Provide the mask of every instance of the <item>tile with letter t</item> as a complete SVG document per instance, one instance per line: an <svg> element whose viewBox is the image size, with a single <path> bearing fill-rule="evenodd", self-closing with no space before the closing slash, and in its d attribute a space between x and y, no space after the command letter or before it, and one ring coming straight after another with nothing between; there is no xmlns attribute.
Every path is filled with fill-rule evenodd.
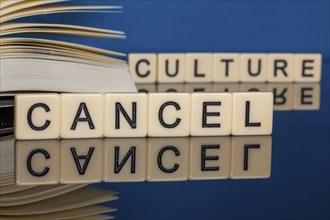
<svg viewBox="0 0 330 220"><path fill-rule="evenodd" d="M232 93L192 93L191 96L191 118L190 135L195 136L211 136L226 135L230 135L231 131L232 117Z"/></svg>
<svg viewBox="0 0 330 220"><path fill-rule="evenodd" d="M106 182L140 182L146 180L147 164L147 147L146 138L106 138L104 141L104 171L103 180Z"/></svg>
<svg viewBox="0 0 330 220"><path fill-rule="evenodd" d="M185 81L188 82L212 82L213 80L213 55L210 53L187 53L186 56L186 64Z"/></svg>
<svg viewBox="0 0 330 220"><path fill-rule="evenodd" d="M149 138L148 141L147 178L148 181L183 181L188 179L189 173L189 138Z"/></svg>
<svg viewBox="0 0 330 220"><path fill-rule="evenodd" d="M291 110L293 109L294 97L294 84L292 83L270 83L267 85L267 89L268 91L273 93L274 100L273 101L273 106L274 110Z"/></svg>
<svg viewBox="0 0 330 220"><path fill-rule="evenodd" d="M190 93L177 93L174 95L170 93L149 93L148 96L149 103L148 106L148 136L188 136L190 131Z"/></svg>
<svg viewBox="0 0 330 220"><path fill-rule="evenodd" d="M292 82L294 81L295 71L295 56L296 55L287 53L283 54L277 53L270 53L272 54L268 54L268 71L269 71L267 75L268 76L267 81L270 82Z"/></svg>
<svg viewBox="0 0 330 220"><path fill-rule="evenodd" d="M321 74L322 58L321 54L296 54L295 57L295 82L320 82L321 78Z"/></svg>
<svg viewBox="0 0 330 220"><path fill-rule="evenodd" d="M66 140L60 140L60 182L65 184L70 183L87 183L100 182L103 177L103 139L68 139Z"/></svg>
<svg viewBox="0 0 330 220"><path fill-rule="evenodd" d="M300 83L294 85L294 109L299 110L316 110L320 109L320 84L318 83Z"/></svg>
<svg viewBox="0 0 330 220"><path fill-rule="evenodd" d="M131 53L128 58L128 62L129 68L132 78L135 83L155 83L157 78L157 54L151 53Z"/></svg>
<svg viewBox="0 0 330 220"><path fill-rule="evenodd" d="M147 121L146 119L148 115L147 109L148 107L148 95L144 93L110 93L104 95L104 135L106 137L145 137L147 134Z"/></svg>
<svg viewBox="0 0 330 220"><path fill-rule="evenodd" d="M158 73L158 80L156 81L163 83L174 83L172 82L179 83L183 83L185 78L185 54L181 53L161 53L159 54L158 55L158 70L157 75Z"/></svg>
<svg viewBox="0 0 330 220"><path fill-rule="evenodd" d="M59 169L59 162L60 158L59 151L59 140L32 140L28 141L15 141L15 169L16 181L15 179L17 185L42 185L57 184L60 178Z"/></svg>
<svg viewBox="0 0 330 220"><path fill-rule="evenodd" d="M241 74L240 81L243 82L266 82L267 78L268 70L267 66L268 60L268 56L267 54L257 53L244 53L242 54L241 55Z"/></svg>
<svg viewBox="0 0 330 220"><path fill-rule="evenodd" d="M15 137L18 139L54 139L59 137L60 133L60 109L61 103L59 94L49 93L44 93L40 94L36 93L32 93L30 94L17 94L15 97Z"/></svg>
<svg viewBox="0 0 330 220"><path fill-rule="evenodd" d="M242 136L238 137L234 136L236 137L232 137L231 168L231 179L248 179L269 178L271 174L271 163L272 141L271 136Z"/></svg>
<svg viewBox="0 0 330 220"><path fill-rule="evenodd" d="M273 94L269 92L249 92L247 93L233 93L232 130L232 135L267 135L272 133L273 111Z"/></svg>
<svg viewBox="0 0 330 220"><path fill-rule="evenodd" d="M62 93L61 96L62 105L61 108L61 138L94 138L103 136L103 94L76 94Z"/></svg>
<svg viewBox="0 0 330 220"><path fill-rule="evenodd" d="M240 54L238 53L215 53L213 56L213 81L216 82L239 82L240 80Z"/></svg>
<svg viewBox="0 0 330 220"><path fill-rule="evenodd" d="M230 174L231 147L231 141L230 137L192 137L190 140L190 178L188 178L192 180L211 179L225 179L229 178Z"/></svg>

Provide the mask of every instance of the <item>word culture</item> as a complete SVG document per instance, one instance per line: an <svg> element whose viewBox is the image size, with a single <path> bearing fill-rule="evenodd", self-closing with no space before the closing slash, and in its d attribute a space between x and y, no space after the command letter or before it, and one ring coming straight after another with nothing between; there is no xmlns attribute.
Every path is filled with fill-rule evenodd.
<svg viewBox="0 0 330 220"><path fill-rule="evenodd" d="M129 93L85 94L60 93L18 94L15 97L15 135L17 139L43 139L66 138L87 138L110 137L142 137L149 136L153 137L176 136L201 136L248 135L268 135L272 133L273 102L273 94L269 92L250 92L246 93Z"/></svg>

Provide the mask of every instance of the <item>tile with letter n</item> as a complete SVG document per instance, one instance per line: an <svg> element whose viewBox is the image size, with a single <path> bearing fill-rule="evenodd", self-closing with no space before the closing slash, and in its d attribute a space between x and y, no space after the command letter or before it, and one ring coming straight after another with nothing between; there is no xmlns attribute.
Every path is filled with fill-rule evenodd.
<svg viewBox="0 0 330 220"><path fill-rule="evenodd" d="M320 82L321 78L321 74L322 58L321 54L296 54L295 57L295 77L294 81L297 82Z"/></svg>
<svg viewBox="0 0 330 220"><path fill-rule="evenodd" d="M212 82L213 80L213 55L210 53L187 53L186 56L186 64L185 81L188 82Z"/></svg>
<svg viewBox="0 0 330 220"><path fill-rule="evenodd" d="M185 54L183 53L159 53L158 56L158 73L157 71L158 77L158 82L165 83L172 83L174 82L179 83L183 83L185 78Z"/></svg>
<svg viewBox="0 0 330 220"><path fill-rule="evenodd" d="M268 70L268 55L263 53L245 53L241 54L241 74L240 81L243 82L266 82L267 78Z"/></svg>
<svg viewBox="0 0 330 220"><path fill-rule="evenodd" d="M157 78L157 54L151 53L130 53L128 59L129 68L133 81L136 83L155 83Z"/></svg>
<svg viewBox="0 0 330 220"><path fill-rule="evenodd" d="M70 139L65 140L60 140L60 183L88 183L99 182L102 180L103 174L102 168L103 168L103 139Z"/></svg>

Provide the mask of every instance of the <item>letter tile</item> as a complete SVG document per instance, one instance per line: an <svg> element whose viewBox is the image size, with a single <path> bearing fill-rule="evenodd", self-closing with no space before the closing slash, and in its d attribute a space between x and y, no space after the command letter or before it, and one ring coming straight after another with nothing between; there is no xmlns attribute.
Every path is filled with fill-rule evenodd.
<svg viewBox="0 0 330 220"><path fill-rule="evenodd" d="M211 136L226 135L230 135L231 131L232 109L232 93L192 93L191 96L191 118L190 135L195 136Z"/></svg>
<svg viewBox="0 0 330 220"><path fill-rule="evenodd" d="M172 83L174 82L179 83L183 83L185 78L185 54L181 53L172 53L174 54L166 53L162 53L158 54L158 82L165 83Z"/></svg>
<svg viewBox="0 0 330 220"><path fill-rule="evenodd" d="M183 181L188 179L189 173L189 138L148 138L148 144L147 177L147 181Z"/></svg>
<svg viewBox="0 0 330 220"><path fill-rule="evenodd" d="M216 93L223 92L239 92L240 90L240 85L242 84L238 83L214 83L213 86L213 92L218 92Z"/></svg>
<svg viewBox="0 0 330 220"><path fill-rule="evenodd" d="M292 83L270 83L267 85L267 89L268 91L273 93L274 100L273 105L274 110L291 110L293 109L294 97L294 84Z"/></svg>
<svg viewBox="0 0 330 220"><path fill-rule="evenodd" d="M152 83L156 82L157 72L157 55L153 53L132 53L130 54L129 55L129 59L128 64L129 62L129 68L132 78L135 83Z"/></svg>
<svg viewBox="0 0 330 220"><path fill-rule="evenodd" d="M296 54L295 57L295 82L320 82L321 78L321 72L322 58L321 54Z"/></svg>
<svg viewBox="0 0 330 220"><path fill-rule="evenodd" d="M216 82L239 82L240 80L240 54L238 53L215 53L213 56L213 81Z"/></svg>
<svg viewBox="0 0 330 220"><path fill-rule="evenodd" d="M186 83L185 86L185 90L187 93L204 92L212 92L213 90L213 88L212 83Z"/></svg>
<svg viewBox="0 0 330 220"><path fill-rule="evenodd" d="M15 97L15 137L18 139L54 139L59 137L60 133L60 98L59 94L51 93L44 93L40 94L36 93L29 94L17 94Z"/></svg>
<svg viewBox="0 0 330 220"><path fill-rule="evenodd" d="M267 54L259 53L244 53L242 54L241 55L241 76L240 81L243 82L266 82L267 78L268 69L267 66L268 60L268 56Z"/></svg>
<svg viewBox="0 0 330 220"><path fill-rule="evenodd" d="M103 137L103 94L76 94L62 93L61 96L62 103L61 110L61 138L86 138Z"/></svg>
<svg viewBox="0 0 330 220"><path fill-rule="evenodd" d="M231 167L231 179L248 179L269 178L271 173L271 159L272 143L271 136L243 136L239 137L232 137Z"/></svg>
<svg viewBox="0 0 330 220"><path fill-rule="evenodd" d="M141 93L146 93L157 92L156 84L148 83L136 83L137 91Z"/></svg>
<svg viewBox="0 0 330 220"><path fill-rule="evenodd" d="M295 56L294 54L290 54L270 53L272 54L268 54L268 72L267 77L268 75L267 81L270 82L292 82L294 81L295 69Z"/></svg>
<svg viewBox="0 0 330 220"><path fill-rule="evenodd" d="M105 182L138 182L145 181L147 173L146 167L147 163L147 147L146 138L133 138L129 139L125 138L106 138L105 140L104 157L105 155L104 174L103 178Z"/></svg>
<svg viewBox="0 0 330 220"><path fill-rule="evenodd" d="M240 86L240 92L266 92L267 90L267 84L265 83L241 83Z"/></svg>
<svg viewBox="0 0 330 220"><path fill-rule="evenodd" d="M70 139L65 140L60 140L60 153L61 157L60 162L60 182L65 184L70 183L87 183L100 182L103 177L103 139Z"/></svg>
<svg viewBox="0 0 330 220"><path fill-rule="evenodd" d="M17 185L42 185L57 184L60 178L59 169L59 164L60 160L59 155L59 140L33 140L28 141L15 141L15 171L16 181L15 179Z"/></svg>
<svg viewBox="0 0 330 220"><path fill-rule="evenodd" d="M299 110L316 110L320 109L320 84L318 83L301 83L297 84L294 84L294 109Z"/></svg>
<svg viewBox="0 0 330 220"><path fill-rule="evenodd" d="M273 109L273 94L269 92L257 92L255 93L251 92L249 93L233 93L232 131L232 135L266 135L272 133Z"/></svg>
<svg viewBox="0 0 330 220"><path fill-rule="evenodd" d="M186 56L186 64L185 81L188 82L212 82L213 80L213 55L210 53L187 53Z"/></svg>
<svg viewBox="0 0 330 220"><path fill-rule="evenodd" d="M147 94L143 93L110 93L104 95L104 137L145 137L147 134L147 121L148 111L147 113L148 105L148 98Z"/></svg>
<svg viewBox="0 0 330 220"><path fill-rule="evenodd" d="M148 93L149 100L148 115L148 136L188 136L190 131L190 93L176 93L175 96L170 93Z"/></svg>
<svg viewBox="0 0 330 220"><path fill-rule="evenodd" d="M230 137L192 137L190 144L190 180L215 179L225 179L229 178L230 174L231 147L231 142Z"/></svg>
<svg viewBox="0 0 330 220"><path fill-rule="evenodd" d="M184 93L185 91L185 84L183 83L159 83L157 86L157 92L161 93L174 92Z"/></svg>

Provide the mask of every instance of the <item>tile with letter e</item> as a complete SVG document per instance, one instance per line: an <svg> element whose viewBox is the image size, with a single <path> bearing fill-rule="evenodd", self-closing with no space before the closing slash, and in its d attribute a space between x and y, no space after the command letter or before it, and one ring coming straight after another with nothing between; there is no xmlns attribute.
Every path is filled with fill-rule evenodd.
<svg viewBox="0 0 330 220"><path fill-rule="evenodd" d="M321 78L321 72L322 58L321 54L295 54L295 82L320 82Z"/></svg>
<svg viewBox="0 0 330 220"><path fill-rule="evenodd" d="M188 82L212 82L213 80L213 55L210 53L187 53L186 56L186 64L185 81Z"/></svg>
<svg viewBox="0 0 330 220"><path fill-rule="evenodd" d="M232 135L267 135L272 133L273 109L273 94L269 92L249 92L247 93L233 93L232 130Z"/></svg>
<svg viewBox="0 0 330 220"><path fill-rule="evenodd" d="M65 184L70 183L87 183L100 182L103 177L103 139L68 139L66 140L61 140L60 143L60 182Z"/></svg>
<svg viewBox="0 0 330 220"><path fill-rule="evenodd" d="M147 164L147 143L146 138L106 138L104 141L104 171L103 180L106 182L140 182L146 180Z"/></svg>
<svg viewBox="0 0 330 220"><path fill-rule="evenodd" d="M189 173L189 138L149 138L148 141L147 178L148 181L183 181L188 179Z"/></svg>
<svg viewBox="0 0 330 220"><path fill-rule="evenodd" d="M244 53L242 54L241 55L241 74L240 81L243 82L266 82L267 78L268 70L268 56L267 54L259 53Z"/></svg>
<svg viewBox="0 0 330 220"><path fill-rule="evenodd" d="M163 83L172 83L174 82L179 83L179 82L183 83L185 78L185 54L183 53L159 53L158 56L158 77L157 81Z"/></svg>
<svg viewBox="0 0 330 220"><path fill-rule="evenodd" d="M273 101L273 106L274 110L291 110L293 109L294 97L294 84L292 83L270 83L267 85L267 89L268 91L273 93L274 100Z"/></svg>
<svg viewBox="0 0 330 220"><path fill-rule="evenodd" d="M294 81L295 69L295 56L296 55L287 53L283 54L279 53L270 53L272 54L268 54L268 71L269 71L267 75L268 76L267 81L270 82L292 82Z"/></svg>
<svg viewBox="0 0 330 220"><path fill-rule="evenodd" d="M238 137L234 136L236 137L232 137L231 158L231 179L248 179L269 178L271 174L271 161L272 143L271 136L242 136Z"/></svg>
<svg viewBox="0 0 330 220"><path fill-rule="evenodd" d="M316 110L320 109L320 84L318 83L301 83L297 84L294 84L294 109L299 110Z"/></svg>
<svg viewBox="0 0 330 220"><path fill-rule="evenodd" d="M215 53L213 56L213 81L216 82L239 82L240 80L240 54L238 53Z"/></svg>
<svg viewBox="0 0 330 220"><path fill-rule="evenodd" d="M174 95L170 93L149 93L148 96L149 103L148 106L148 136L188 136L190 131L190 93L177 93Z"/></svg>
<svg viewBox="0 0 330 220"><path fill-rule="evenodd" d="M148 95L144 93L109 93L104 95L104 137L145 137L147 134L147 121L146 119L148 114L147 110L148 106Z"/></svg>
<svg viewBox="0 0 330 220"><path fill-rule="evenodd" d="M151 53L131 53L128 58L128 62L129 68L132 78L135 83L154 83L156 82L157 74L157 54Z"/></svg>
<svg viewBox="0 0 330 220"><path fill-rule="evenodd" d="M190 140L190 180L215 179L225 179L229 178L230 174L231 147L231 141L230 137L192 137Z"/></svg>
<svg viewBox="0 0 330 220"><path fill-rule="evenodd" d="M94 138L103 136L103 94L76 94L62 93L61 96L62 105L61 108L61 138Z"/></svg>
<svg viewBox="0 0 330 220"><path fill-rule="evenodd" d="M232 115L232 93L192 93L191 96L191 118L190 135L195 136L211 136L226 135L230 135L231 131Z"/></svg>
<svg viewBox="0 0 330 220"><path fill-rule="evenodd" d="M15 137L18 139L54 139L59 137L60 133L60 108L61 104L60 99L60 95L52 93L44 93L40 94L36 93L29 94L17 94L15 97Z"/></svg>
<svg viewBox="0 0 330 220"><path fill-rule="evenodd" d="M32 140L28 141L15 141L15 180L17 185L42 185L57 184L60 178L59 169L59 163L60 159L59 150L59 140Z"/></svg>

